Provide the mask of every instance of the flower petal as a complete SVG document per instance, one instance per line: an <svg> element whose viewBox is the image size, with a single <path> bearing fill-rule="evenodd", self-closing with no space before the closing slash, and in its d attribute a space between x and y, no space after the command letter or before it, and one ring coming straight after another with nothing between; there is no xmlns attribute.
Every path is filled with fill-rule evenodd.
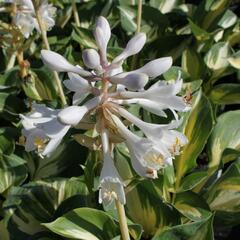
<svg viewBox="0 0 240 240"><path fill-rule="evenodd" d="M59 112L58 117L59 121L63 124L70 125L76 125L80 122L84 115L88 112L88 108L84 106L71 106L69 107L68 107Z"/></svg>
<svg viewBox="0 0 240 240"><path fill-rule="evenodd" d="M78 92L80 89L81 91L84 87L84 89L89 88L89 86L88 81L77 74L73 73L68 73L69 80L66 80L63 82L67 89L71 90L69 91Z"/></svg>
<svg viewBox="0 0 240 240"><path fill-rule="evenodd" d="M121 54L116 57L112 62L113 64L120 63L126 59L128 57L137 54L143 47L146 41L146 34L144 33L138 33L132 38L128 42L126 47Z"/></svg>
<svg viewBox="0 0 240 240"><path fill-rule="evenodd" d="M66 133L69 129L70 127L69 125L61 124L56 118L52 120L44 123L36 124L37 128L42 129L49 138L62 138Z"/></svg>
<svg viewBox="0 0 240 240"><path fill-rule="evenodd" d="M157 59L154 60L149 62L142 67L132 72L139 73L143 73L147 75L151 78L154 78L162 74L168 70L171 67L172 63L172 58L170 57L166 57Z"/></svg>
<svg viewBox="0 0 240 240"><path fill-rule="evenodd" d="M137 90L143 89L143 88L146 84L148 81L148 77L146 74L136 73L130 73L128 74L122 74L116 75L110 78L110 82L114 83L115 84L121 84L125 86L130 90L134 91Z"/></svg>
<svg viewBox="0 0 240 240"><path fill-rule="evenodd" d="M85 77L87 76L91 76L92 75L91 73L73 65L68 62L64 57L57 53L49 50L41 50L41 56L42 60L46 66L55 71L60 72L73 72Z"/></svg>
<svg viewBox="0 0 240 240"><path fill-rule="evenodd" d="M94 32L95 39L100 52L101 61L105 64L107 63L107 54L106 52L108 43L110 39L111 35L111 31L110 26L106 18L100 16L97 21L96 26L96 28Z"/></svg>
<svg viewBox="0 0 240 240"><path fill-rule="evenodd" d="M82 54L83 61L85 65L86 66L91 69L99 69L100 67L100 57L98 53L95 49L85 49Z"/></svg>
<svg viewBox="0 0 240 240"><path fill-rule="evenodd" d="M45 156L49 156L58 146L61 142L62 139L60 138L61 139L57 138L54 138L50 140L46 146L44 150L41 154L41 155Z"/></svg>

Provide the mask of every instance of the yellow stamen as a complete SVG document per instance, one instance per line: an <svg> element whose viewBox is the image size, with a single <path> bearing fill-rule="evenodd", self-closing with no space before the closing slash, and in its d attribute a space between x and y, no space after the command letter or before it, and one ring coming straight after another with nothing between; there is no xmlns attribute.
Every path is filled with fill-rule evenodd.
<svg viewBox="0 0 240 240"><path fill-rule="evenodd" d="M149 151L148 153L143 156L145 157L143 157L146 162L158 165L163 165L165 164L164 159L162 155L154 151Z"/></svg>

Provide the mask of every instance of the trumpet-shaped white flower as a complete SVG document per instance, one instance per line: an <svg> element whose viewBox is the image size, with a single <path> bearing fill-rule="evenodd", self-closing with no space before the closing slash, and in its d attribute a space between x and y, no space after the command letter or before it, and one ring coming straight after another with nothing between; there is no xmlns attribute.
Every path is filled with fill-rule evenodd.
<svg viewBox="0 0 240 240"><path fill-rule="evenodd" d="M18 26L20 30L23 34L25 38L28 38L31 33L35 27L40 33L40 30L37 19L36 20L36 15L33 4L31 0L16 0L11 2L15 2L17 6L17 10L16 15L14 18L14 23ZM48 0L42 0L38 10L44 27L46 31L52 28L55 24L54 15L55 17L56 8L51 5L53 4L48 4Z"/></svg>
<svg viewBox="0 0 240 240"><path fill-rule="evenodd" d="M118 117L112 115L114 122L117 124L119 133L125 138L128 147L132 162L133 166L138 174L144 177L156 177L155 171L160 169L164 167L169 164L169 159L171 156L169 152L161 146L146 138L142 138L134 134L122 123ZM152 175L148 173L154 173Z"/></svg>
<svg viewBox="0 0 240 240"><path fill-rule="evenodd" d="M24 129L23 130L23 134L26 138L26 143L25 147L26 151L30 151L37 150L41 156L49 156L57 147L60 143L62 139L65 135L72 125L77 125L88 111L95 107L99 102L101 98L97 97L90 100L84 105L80 107L78 106L73 106L67 107L62 110L58 109L56 110L46 107L45 105L33 104L33 110L28 116L20 115Z"/></svg>
<svg viewBox="0 0 240 240"><path fill-rule="evenodd" d="M172 130L177 128L181 125L182 121L180 120L174 120L169 124L161 124L163 125L157 124L147 123L134 116L134 115L130 113L126 110L122 108L118 107L117 112L122 116L131 122L143 131L147 138L154 142L159 148L162 148L162 151L165 152L165 155L168 160L176 155L180 155L180 148L188 143L188 141L185 135L175 130Z"/></svg>
<svg viewBox="0 0 240 240"><path fill-rule="evenodd" d="M39 154L43 156L47 156L51 154L57 147L60 143L62 139L70 128L70 125L61 124L57 119L57 115L60 110L54 110L45 106L46 105L33 104L33 110L28 116L20 115L24 129L23 130L23 134L26 138L26 143L25 147L26 151L30 151L37 150Z"/></svg>
<svg viewBox="0 0 240 240"><path fill-rule="evenodd" d="M108 134L106 129L103 129L101 137L102 137L102 141L103 153L104 159L103 166L100 177L100 182L99 199L99 203L104 203L104 205L108 205L112 203L115 200L119 200L124 205L126 201L124 191L124 184L119 175L114 165L113 159L112 158L110 154Z"/></svg>
<svg viewBox="0 0 240 240"><path fill-rule="evenodd" d="M138 104L147 110L157 115L162 116L167 116L163 110L168 109L172 110L174 113L174 110L180 111L184 111L188 109L188 107L186 103L182 97L176 96L180 91L182 87L182 80L177 80L175 83L169 84L163 81L160 81L151 86L148 90L139 92L121 91L120 96L127 99L114 101L119 104L126 104L128 105L136 103Z"/></svg>

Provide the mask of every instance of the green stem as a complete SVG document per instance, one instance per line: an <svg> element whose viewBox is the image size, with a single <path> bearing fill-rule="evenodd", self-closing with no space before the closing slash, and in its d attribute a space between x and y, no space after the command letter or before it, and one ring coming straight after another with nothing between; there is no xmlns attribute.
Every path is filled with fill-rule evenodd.
<svg viewBox="0 0 240 240"><path fill-rule="evenodd" d="M16 52L13 52L8 62L6 67L6 71L7 71L14 67L14 66L16 59Z"/></svg>
<svg viewBox="0 0 240 240"><path fill-rule="evenodd" d="M115 200L115 204L117 209L119 219L119 223L121 232L122 240L130 240L130 237L127 224L125 212L124 206L117 200Z"/></svg>
<svg viewBox="0 0 240 240"><path fill-rule="evenodd" d="M141 29L141 25L142 13L142 0L138 0L138 7L137 22L137 28L136 32L139 33Z"/></svg>
<svg viewBox="0 0 240 240"><path fill-rule="evenodd" d="M38 12L38 7L36 2L37 1L33 0L33 2L35 10L36 16L39 26L39 28L41 33L42 39L44 43L46 49L49 50L50 50L50 47L47 36L47 32L42 21L42 20L39 10ZM59 94L61 100L63 105L65 105L67 104L66 100L62 86L61 81L59 77L57 72L55 71L53 71L54 78L58 88Z"/></svg>
<svg viewBox="0 0 240 240"><path fill-rule="evenodd" d="M79 14L78 13L76 4L75 0L72 0L72 6L74 18L75 22L78 28L79 26L80 28L80 23Z"/></svg>
<svg viewBox="0 0 240 240"><path fill-rule="evenodd" d="M141 31L141 27L142 11L142 0L138 0L138 5L137 20L137 26L136 33L139 33ZM134 55L132 59L132 61L131 68L134 69L136 68L137 60L137 55Z"/></svg>

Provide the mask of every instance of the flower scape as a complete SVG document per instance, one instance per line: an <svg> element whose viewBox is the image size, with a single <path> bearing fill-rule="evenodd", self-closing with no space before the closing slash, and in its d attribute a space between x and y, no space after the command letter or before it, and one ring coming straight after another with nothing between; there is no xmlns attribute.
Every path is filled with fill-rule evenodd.
<svg viewBox="0 0 240 240"><path fill-rule="evenodd" d="M99 194L99 203L109 204L116 199L125 204L124 184L116 169L112 155L114 144L121 141L125 142L130 154L132 166L138 175L145 178L158 178L157 171L171 164L175 156L180 154L181 149L187 142L187 138L180 132L176 130L181 123L176 111L186 111L189 107L184 98L178 95L182 87L182 81L180 77L170 84L163 81L157 81L145 90L146 84L167 71L172 66L172 57L159 58L149 62L140 68L129 72L123 72L123 63L128 57L138 53L143 47L146 41L145 33L137 33L127 44L124 50L109 63L107 56L107 46L111 36L110 26L106 18L100 16L97 21L94 33L99 52L94 49L87 49L83 51L82 57L87 71L79 66L74 66L58 53L47 50L41 50L41 56L43 61L48 68L60 72L68 72L69 79L64 81L65 87L74 93L72 102L72 106L68 106L63 109L52 109L40 104L33 104L32 112L26 116L22 115L23 134L26 138L26 151L36 150L42 157L50 155L57 147L70 128L76 127L86 115L90 115L96 119L95 127L101 138L102 153L104 161L100 177ZM145 122L135 116L126 109L133 104L137 104L147 111L162 117L168 117L163 110L169 109L176 118L167 124L154 124ZM143 132L144 136L140 137L129 130L124 121L137 127Z"/></svg>

